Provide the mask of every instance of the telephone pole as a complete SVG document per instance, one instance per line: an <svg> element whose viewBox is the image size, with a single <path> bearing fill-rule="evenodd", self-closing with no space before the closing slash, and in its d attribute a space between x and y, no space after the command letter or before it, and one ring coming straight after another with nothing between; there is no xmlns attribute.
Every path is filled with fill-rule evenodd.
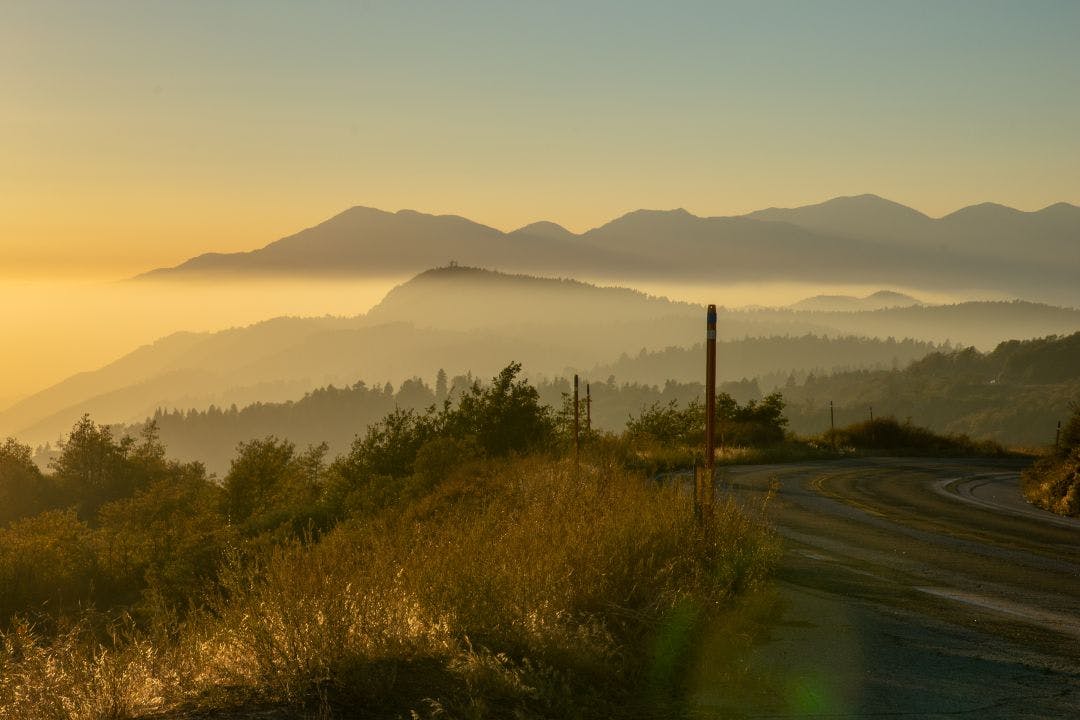
<svg viewBox="0 0 1080 720"><path fill-rule="evenodd" d="M710 304L707 311L705 409L705 455L703 472L697 476L696 491L699 518L710 513L712 509L715 456L716 377L716 305Z"/></svg>
<svg viewBox="0 0 1080 720"><path fill-rule="evenodd" d="M591 436L591 387L590 383L586 383L586 436L587 438Z"/></svg>

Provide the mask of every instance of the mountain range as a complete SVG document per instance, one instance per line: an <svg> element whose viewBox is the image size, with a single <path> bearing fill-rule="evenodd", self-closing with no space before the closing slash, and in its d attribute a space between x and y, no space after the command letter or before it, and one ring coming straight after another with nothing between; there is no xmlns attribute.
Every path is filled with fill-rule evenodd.
<svg viewBox="0 0 1080 720"><path fill-rule="evenodd" d="M704 335L704 307L619 287L603 287L574 280L505 274L461 265L427 270L392 290L365 315L345 318L281 318L213 333L175 333L134 351L101 368L79 374L21 400L0 413L0 436L13 435L31 444L53 441L87 411L102 423L137 422L161 408L202 408L296 399L312 389L329 385L350 386L358 381L399 383L416 375L430 382L439 369L489 378L513 359L521 362L532 376L619 372L618 382L658 382L661 376L693 378L694 346ZM1015 301L884 307L876 310L718 309L719 339L726 341L717 376L724 382L768 373L779 378L837 368L871 368L905 363L935 349L928 342L970 344L989 349L1004 340L1080 331L1080 310ZM900 348L888 339L915 338L925 342ZM850 342L850 336L878 339L869 344ZM810 342L807 334L827 339ZM774 338L768 344L753 338Z"/></svg>
<svg viewBox="0 0 1080 720"><path fill-rule="evenodd" d="M1033 213L989 203L971 206L938 219L874 195L860 195L797 208L772 208L734 217L698 217L684 210L637 210L579 235L551 222L536 222L509 233L453 215L437 216L406 210L393 213L367 207L353 207L317 225L248 252L203 254L171 268L162 268L140 275L139 279L240 278L255 276L345 276L378 277L408 275L451 262L517 272L591 278L601 280L691 279L710 282L795 281L818 283L859 283L1025 297L1080 306L1075 274L1080 265L1080 207L1061 202Z"/></svg>

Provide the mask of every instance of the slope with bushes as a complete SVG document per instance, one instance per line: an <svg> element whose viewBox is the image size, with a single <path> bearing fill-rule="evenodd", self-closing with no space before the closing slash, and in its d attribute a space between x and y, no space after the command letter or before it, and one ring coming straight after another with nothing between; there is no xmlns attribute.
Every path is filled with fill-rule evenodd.
<svg viewBox="0 0 1080 720"><path fill-rule="evenodd" d="M26 447L10 441L0 454L0 485L23 502L0 531L0 605L4 611L0 661L0 716L14 720L69 718L92 720L245 710L325 717L347 716L359 706L372 717L536 717L672 715L680 707L679 659L691 650L694 627L764 578L777 546L759 517L733 504L721 504L705 524L695 521L688 495L652 484L626 468L626 449L617 439L592 437L578 464L568 458L563 414L552 412L512 364L485 386L476 382L456 400L426 411L396 410L357 437L347 452L331 460L322 444L301 449L285 439L268 437L242 444L221 483L209 482L201 464L170 461L151 427L141 440L122 438L84 418L48 472L36 471Z"/></svg>
<svg viewBox="0 0 1080 720"><path fill-rule="evenodd" d="M1069 403L1080 397L1080 334L1001 343L990 353L981 353L973 348L932 354L899 371L856 371L808 378L803 384L783 388L792 429L803 434L818 434L829 427L829 401L834 402L836 422L846 424L868 418L871 407L875 416L893 415L942 433L965 434L1017 445L1045 445L1053 439L1056 422L1069 416Z"/></svg>
<svg viewBox="0 0 1080 720"><path fill-rule="evenodd" d="M1080 517L1080 405L1075 405L1072 416L1062 429L1057 444L1049 455L1040 459L1022 475L1022 488L1028 501L1038 506L1059 514Z"/></svg>

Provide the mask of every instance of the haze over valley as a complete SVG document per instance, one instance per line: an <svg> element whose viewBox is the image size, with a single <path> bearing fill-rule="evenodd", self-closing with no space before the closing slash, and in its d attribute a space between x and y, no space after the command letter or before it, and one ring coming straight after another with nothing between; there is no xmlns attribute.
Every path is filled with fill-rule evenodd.
<svg viewBox="0 0 1080 720"><path fill-rule="evenodd" d="M356 315L374 306L391 288L420 272L452 262L502 271L571 278L603 285L622 285L679 300L736 307L798 304L797 310L867 309L909 303L904 297L858 303L830 300L828 295L872 296L883 288L933 304L1021 298L1072 307L1080 302L1069 264L1080 227L1080 209L1061 203L1027 214L990 204L969 207L936 220L873 195L860 195L790 210L769 209L737 217L700 218L683 211L636 211L584 233L574 234L553 223L535 223L507 233L457 217L356 207L301 232L245 253L206 253L173 268L147 271L132 281L116 278L0 280L0 300L25 310L4 316L5 364L11 371L0 383L0 403L5 405L77 372L94 369L173 331L213 331L279 316ZM996 340L976 326L951 334L915 324L874 332L987 346ZM864 327L833 321L832 331L865 333ZM649 338L637 347L662 347L660 338Z"/></svg>
<svg viewBox="0 0 1080 720"><path fill-rule="evenodd" d="M454 264L425 271L394 287L366 313L315 317L283 317L211 332L180 332L166 335L98 368L90 368L0 410L0 432L37 444L54 443L86 412L106 423L137 424L156 413L298 400L308 392L331 385L348 388L361 381L375 387L419 378L431 387L438 372L488 378L510 360L521 361L531 377L555 379L578 373L595 380L663 386L666 382L699 383L702 305L645 294L628 288L598 286L576 280L509 274ZM721 382L751 381L750 398L805 382L809 376L856 370L899 370L929 354L972 345L986 351L1007 340L1069 334L1080 330L1080 310L1022 301L974 301L931 305L904 293L881 291L864 296L818 295L784 307L720 308L718 326L720 342L718 377ZM615 431L638 406L620 404L616 413L599 412L604 427ZM337 281L329 289L349 295L350 285ZM144 283L122 283L125 291L140 292ZM233 281L239 293L253 285ZM191 288L187 281L170 287Z"/></svg>

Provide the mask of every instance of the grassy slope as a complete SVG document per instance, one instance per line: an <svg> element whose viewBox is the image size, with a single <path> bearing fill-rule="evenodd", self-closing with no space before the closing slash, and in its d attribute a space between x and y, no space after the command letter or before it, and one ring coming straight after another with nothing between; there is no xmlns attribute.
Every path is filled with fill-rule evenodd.
<svg viewBox="0 0 1080 720"><path fill-rule="evenodd" d="M426 497L369 522L340 526L316 544L291 544L268 551L253 561L231 561L221 595L185 621L104 639L81 626L46 642L24 624L7 633L0 656L0 715L11 720L119 718L268 706L332 718L360 706L376 717L436 716L443 712L454 717L595 717L678 712L674 675L693 635L688 628L761 580L775 555L776 543L760 520L729 504L718 508L712 523L702 530L694 521L688 496L649 484L602 459L576 469L566 461L524 458L476 465L456 471Z"/></svg>

